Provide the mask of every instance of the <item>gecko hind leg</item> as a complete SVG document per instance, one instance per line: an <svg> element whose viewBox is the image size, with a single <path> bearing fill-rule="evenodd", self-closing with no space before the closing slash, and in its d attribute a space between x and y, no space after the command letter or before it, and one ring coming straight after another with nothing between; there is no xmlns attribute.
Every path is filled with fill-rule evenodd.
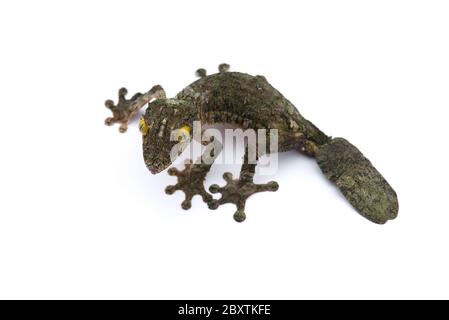
<svg viewBox="0 0 449 320"><path fill-rule="evenodd" d="M218 66L219 73L225 73L229 71L230 69L230 65L226 63L223 63ZM207 77L207 73L206 69L202 68L200 68L196 70L195 75L200 78L204 78Z"/></svg>
<svg viewBox="0 0 449 320"><path fill-rule="evenodd" d="M242 222L246 219L246 215L244 211L247 199L252 195L259 192L270 191L277 191L279 187L277 182L271 181L265 184L255 184L253 180L256 164L252 164L248 163L248 149L246 149L244 160L240 173L239 179L233 179L233 175L228 172L224 173L223 177L226 182L226 186L220 187L216 184L211 185L209 189L210 193L221 193L221 198L217 200L214 199L209 206L212 209L216 209L221 205L227 203L232 203L237 206L237 210L234 215L234 219L238 222Z"/></svg>

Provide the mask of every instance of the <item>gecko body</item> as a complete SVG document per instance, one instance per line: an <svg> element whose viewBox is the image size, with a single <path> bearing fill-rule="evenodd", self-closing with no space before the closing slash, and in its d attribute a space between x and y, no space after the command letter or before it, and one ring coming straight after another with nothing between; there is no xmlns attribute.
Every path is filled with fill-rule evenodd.
<svg viewBox="0 0 449 320"><path fill-rule="evenodd" d="M360 214L373 222L382 224L398 215L398 203L396 193L382 176L363 155L360 151L346 140L341 138L331 138L302 116L292 103L277 90L262 76L255 76L238 72L228 72L229 66L223 63L219 68L219 72L208 76L203 68L196 71L200 78L181 91L173 98L166 98L165 92L159 84L144 94L137 94L127 101L119 91L119 105L130 118L142 107L148 103L148 107L140 123L143 140L143 152L145 164L153 174L161 172L172 164L173 160L171 151L178 142L172 136L173 131L181 128L189 133L195 120L207 125L222 124L236 125L244 129L276 129L278 134L278 151L282 152L294 149L315 158L323 173L341 190L343 194ZM221 193L221 198L215 200L203 185L212 163L187 162L184 170L180 171L173 167L168 170L169 175L177 176L179 183L166 187L166 193L171 194L179 189L187 195L181 205L185 209L190 209L192 196L200 195L212 210L226 203L233 203L238 207L234 215L236 221L240 222L246 219L245 208L246 200L254 193L266 191L276 191L279 185L274 181L264 184L255 184L253 180L256 164L248 162L248 150L247 148L239 177L235 178L229 173L224 174L225 186L212 185L208 190L212 193ZM109 99L106 103L107 108L115 107ZM105 120L108 125L112 124L114 120Z"/></svg>

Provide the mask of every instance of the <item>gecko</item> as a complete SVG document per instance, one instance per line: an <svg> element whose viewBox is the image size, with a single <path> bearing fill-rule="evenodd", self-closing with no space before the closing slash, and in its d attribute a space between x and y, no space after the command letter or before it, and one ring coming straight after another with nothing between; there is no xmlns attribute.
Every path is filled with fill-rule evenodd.
<svg viewBox="0 0 449 320"><path fill-rule="evenodd" d="M104 105L112 111L113 116L105 120L106 125L120 123L119 132L125 132L131 119L147 104L147 108L139 123L139 128L142 134L143 159L148 170L154 175L167 169L168 174L177 177L177 183L166 187L165 192L170 195L179 190L185 193L185 199L180 206L186 210L191 208L191 199L198 194L212 211L227 203L235 204L237 210L234 214L235 221L241 222L246 219L245 207L247 199L254 194L267 191L276 192L280 186L274 181L262 184L253 183L257 162L250 162L248 147L245 153L239 176L235 177L229 172L223 173L224 186L213 184L206 191L205 180L217 155L212 154L212 162L207 162L187 160L183 171L171 166L174 160L171 151L179 141L171 136L174 129L188 137L196 120L205 125L225 124L236 126L243 129L254 129L277 130L278 136L277 152L295 150L315 159L322 172L341 192L359 214L374 223L382 224L397 217L399 208L397 194L387 181L358 148L345 139L328 136L300 114L296 107L276 89L262 76L230 71L230 66L224 63L219 65L217 73L208 75L205 69L198 69L196 73L199 79L189 85L172 98L167 97L162 85L155 85L148 92L135 94L130 99L126 99L127 91L124 87L120 89L117 105L111 100L107 100ZM221 193L220 199L215 199L212 194ZM263 150L267 155L269 150Z"/></svg>

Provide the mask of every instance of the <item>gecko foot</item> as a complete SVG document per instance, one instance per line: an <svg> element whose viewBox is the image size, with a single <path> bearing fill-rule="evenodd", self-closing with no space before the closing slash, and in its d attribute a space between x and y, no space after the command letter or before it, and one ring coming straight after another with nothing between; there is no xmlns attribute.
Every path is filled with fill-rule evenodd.
<svg viewBox="0 0 449 320"><path fill-rule="evenodd" d="M230 65L226 63L223 63L219 65L218 68L220 73L224 73L229 71L230 67Z"/></svg>
<svg viewBox="0 0 449 320"><path fill-rule="evenodd" d="M209 189L210 193L221 193L221 198L217 200L214 199L209 206L210 209L216 209L221 205L227 203L232 203L237 206L237 210L234 215L234 219L238 222L242 222L246 219L246 215L244 211L247 199L252 195L259 192L270 191L277 191L279 186L277 182L273 181L263 184L255 184L252 180L252 173L244 174L247 172L242 172L239 179L233 179L232 173L226 172L223 177L227 184L223 187L220 187L216 184L211 185Z"/></svg>
<svg viewBox="0 0 449 320"><path fill-rule="evenodd" d="M168 174L172 176L176 176L178 180L177 184L167 186L165 191L168 195L172 194L179 189L185 193L185 200L181 203L181 207L185 210L190 209L191 205L191 200L195 195L199 195L202 197L203 201L209 204L214 198L205 190L204 185L204 181L207 174L210 169L210 165L201 163L197 163L193 164L191 160L187 160L185 163L185 170L180 171L174 167L172 167L168 170Z"/></svg>
<svg viewBox="0 0 449 320"><path fill-rule="evenodd" d="M135 110L131 107L133 102L137 99L143 94L137 93L128 100L126 98L127 92L127 88L120 88L118 92L118 102L116 106L112 100L105 100L105 106L112 111L113 117L109 117L105 119L105 123L108 127L115 123L120 123L122 124L119 129L120 132L125 132L127 128L127 124L135 113Z"/></svg>
<svg viewBox="0 0 449 320"><path fill-rule="evenodd" d="M206 69L202 68L198 69L197 69L195 73L196 76L200 78L203 78L207 76L207 73Z"/></svg>

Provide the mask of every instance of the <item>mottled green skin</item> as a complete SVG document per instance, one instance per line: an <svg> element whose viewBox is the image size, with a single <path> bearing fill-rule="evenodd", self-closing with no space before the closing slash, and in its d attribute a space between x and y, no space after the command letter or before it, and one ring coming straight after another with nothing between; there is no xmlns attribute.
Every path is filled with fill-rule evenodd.
<svg viewBox="0 0 449 320"><path fill-rule="evenodd" d="M358 149L342 138L332 139L303 117L292 104L281 93L271 86L263 76L256 76L235 72L227 72L229 66L223 63L219 68L219 73L208 76L203 68L196 72L201 78L187 87L171 99L166 99L162 87L156 86L136 101L135 106L149 101L153 97L157 98L149 104L143 119L150 129L143 136L143 152L145 164L152 173L158 173L171 165L170 151L178 143L169 136L173 130L186 126L192 127L194 121L200 120L202 124L211 124L220 123L237 125L244 129L278 129L278 151L298 150L317 159L318 164L326 176L341 190L343 194L360 214L371 221L381 224L396 217L398 212L398 203L396 194L388 183ZM178 177L178 184L166 187L166 193L171 194L178 190L184 191L186 197L182 204L183 209L190 209L192 196L200 195L212 210L222 204L233 203L238 207L234 217L239 223L246 218L244 210L247 199L254 193L266 191L277 191L278 185L273 181L266 184L254 184L253 179L256 165L244 161L239 177L235 180L229 172L224 174L225 186L212 185L209 190L213 193L221 193L221 199L215 199L204 189L204 182L212 164L187 162L185 170L180 171L171 167L169 174ZM248 160L248 149L244 158Z"/></svg>
<svg viewBox="0 0 449 320"><path fill-rule="evenodd" d="M146 111L144 118L150 129L150 133L143 138L144 159L147 166L154 174L166 169L171 163L169 153L176 142L170 140L170 134L172 130L186 126L192 127L193 121L198 120L205 124L223 123L237 125L245 129L278 129L278 151L287 151L295 148L313 156L317 148L331 139L300 114L290 101L269 84L263 76L252 76L247 74L235 72L222 72L201 78L184 89L172 99L158 99L150 103Z"/></svg>
<svg viewBox="0 0 449 320"><path fill-rule="evenodd" d="M363 216L371 221L379 224L383 224L397 216L399 207L396 193L384 178L374 167L371 163L358 149L343 138L335 138L329 143L322 146L317 153L317 162L326 177L335 184L358 212Z"/></svg>
<svg viewBox="0 0 449 320"><path fill-rule="evenodd" d="M301 115L291 102L286 99L282 94L269 84L264 76L254 76L237 72L226 72L211 75L200 79L188 86L177 95L176 99L183 100L196 106L202 122L211 124L216 123L231 123L240 125L244 128L259 129L278 129L279 137L279 151L286 151L298 147L298 143L305 138L317 145L322 145L330 139L315 126Z"/></svg>
<svg viewBox="0 0 449 320"><path fill-rule="evenodd" d="M172 140L170 136L172 131L187 126L192 127L194 121L200 120L200 116L195 105L176 99L158 99L150 103L144 116L145 121L150 129L148 133L143 138L143 152L145 164L152 173L158 173L171 165L170 151L178 142Z"/></svg>

